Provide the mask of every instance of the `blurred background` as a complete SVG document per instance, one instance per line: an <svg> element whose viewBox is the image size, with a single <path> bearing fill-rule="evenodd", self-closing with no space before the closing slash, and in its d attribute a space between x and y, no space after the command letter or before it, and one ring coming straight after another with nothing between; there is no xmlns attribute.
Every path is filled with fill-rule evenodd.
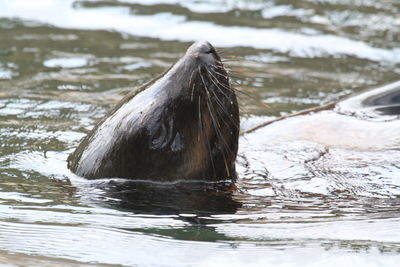
<svg viewBox="0 0 400 267"><path fill-rule="evenodd" d="M399 203L388 202L387 198L350 198L356 202L349 204L348 199L333 203L329 192L294 200L292 195L278 195L269 190L259 190L260 179L249 181L233 199L213 199L227 207L200 213L195 208L166 215L143 213L131 209L104 206L110 199L100 193L96 199L100 204L84 196L98 192L92 188L81 190L69 184L65 160L68 155L99 118L127 92L157 76L174 63L195 40L207 40L218 48L230 70L233 83L245 93L239 95L242 130L266 120L307 108L331 102L372 87L399 80L400 68L400 2L396 0L203 0L123 0L119 1L103 0L77 1L73 0L0 1L0 263L60 266L102 265L147 266L297 266L315 263L319 266L336 266L353 262L352 266L393 266L399 262L400 240L398 225ZM400 166L388 166L395 172Z"/></svg>

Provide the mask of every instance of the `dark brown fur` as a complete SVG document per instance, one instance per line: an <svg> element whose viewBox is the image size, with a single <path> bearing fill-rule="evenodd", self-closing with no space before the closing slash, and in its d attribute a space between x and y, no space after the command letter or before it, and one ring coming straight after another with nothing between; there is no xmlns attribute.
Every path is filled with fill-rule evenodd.
<svg viewBox="0 0 400 267"><path fill-rule="evenodd" d="M239 114L236 96L220 58L213 47L206 41L194 43L186 53L172 68L159 78L140 89L137 94L133 93L124 98L108 115L99 122L68 159L68 167L78 175L91 179L113 177L146 180L168 181L179 180L236 180L235 161L238 148L239 122Z"/></svg>

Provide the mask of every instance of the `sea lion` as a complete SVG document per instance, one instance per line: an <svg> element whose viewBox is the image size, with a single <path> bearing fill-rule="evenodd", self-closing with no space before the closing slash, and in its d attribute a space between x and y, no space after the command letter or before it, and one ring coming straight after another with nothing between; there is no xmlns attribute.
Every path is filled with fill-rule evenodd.
<svg viewBox="0 0 400 267"><path fill-rule="evenodd" d="M368 90L356 96L351 97L338 103L336 110L339 112L344 114L355 115L362 118L370 119L374 118L388 120L388 116L393 116L394 119L397 119L400 114L400 80L386 85L381 87L376 88L372 90Z"/></svg>
<svg viewBox="0 0 400 267"><path fill-rule="evenodd" d="M236 181L235 163L238 147L239 125L239 112L236 96L220 57L213 46L207 40L193 43L181 59L163 75L124 97L94 128L82 141L78 147L68 158L68 166L75 174L89 179L104 178L124 178L140 180L170 181L181 180L205 180L209 181L228 180Z"/></svg>

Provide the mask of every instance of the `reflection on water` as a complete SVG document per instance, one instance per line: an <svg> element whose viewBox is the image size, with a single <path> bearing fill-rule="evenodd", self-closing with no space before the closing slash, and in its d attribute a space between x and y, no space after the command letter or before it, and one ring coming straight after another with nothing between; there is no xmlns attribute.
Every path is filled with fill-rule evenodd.
<svg viewBox="0 0 400 267"><path fill-rule="evenodd" d="M232 183L226 182L207 183L200 181L187 182L183 181L168 183L160 183L144 181L127 181L122 179L118 180L112 180L86 181L78 186L80 188L78 193L89 200L94 201L98 200L99 205L106 204L116 208L140 213L163 214L173 214L177 215L186 213L205 214L215 214L234 213L242 205L231 197L235 187ZM97 194L93 195L92 191L97 191Z"/></svg>
<svg viewBox="0 0 400 267"><path fill-rule="evenodd" d="M113 180L89 181L75 176L66 169L66 158L99 118L126 93L161 73L178 59L193 40L206 39L221 49L221 53L228 58L233 80L246 94L239 94L243 129L285 114L338 100L365 89L399 80L400 66L400 26L398 1L358 1L348 0L326 1L243 1L239 0L219 1L132 0L110 1L15 1L0 1L0 232L0 264L66 266L85 266L106 264L132 266L296 266L300 265L331 266L346 265L350 262L355 266L397 266L400 251L399 212L400 181L399 94L398 83L340 102L335 110L284 120L242 137L237 167L240 175L236 192L226 184L183 183L159 184Z"/></svg>

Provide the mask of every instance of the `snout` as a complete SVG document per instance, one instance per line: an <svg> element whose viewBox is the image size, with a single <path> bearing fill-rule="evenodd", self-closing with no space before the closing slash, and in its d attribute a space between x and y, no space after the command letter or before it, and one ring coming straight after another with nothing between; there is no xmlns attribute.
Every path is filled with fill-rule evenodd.
<svg viewBox="0 0 400 267"><path fill-rule="evenodd" d="M188 48L186 55L191 57L192 58L203 61L205 63L210 63L210 64L214 63L217 58L218 60L218 56L216 51L214 47L207 41L198 41Z"/></svg>

